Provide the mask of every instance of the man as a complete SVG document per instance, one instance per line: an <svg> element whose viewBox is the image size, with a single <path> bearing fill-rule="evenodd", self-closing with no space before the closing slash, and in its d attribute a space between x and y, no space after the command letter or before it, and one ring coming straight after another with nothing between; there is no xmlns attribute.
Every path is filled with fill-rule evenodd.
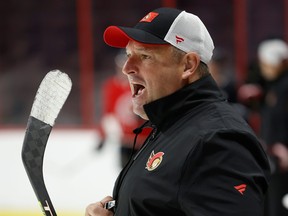
<svg viewBox="0 0 288 216"><path fill-rule="evenodd" d="M207 64L211 58L214 46L211 38L205 26L197 16L187 12L169 8L160 8L149 13L133 28L109 26L104 33L104 39L107 44L114 47L126 48L128 58L123 68L123 73L127 75L132 91L133 112L147 120L154 129L139 151L135 153L117 179L112 197L107 197L100 201L90 205L86 209L86 216L165 216L169 215L218 216L251 216L262 215L262 207L264 194L267 188L268 177L270 171L266 156L257 139L247 124L229 105L209 73ZM111 200L115 200L115 207L111 210L105 209L106 204L110 205L114 204ZM141 128L135 131L140 134Z"/></svg>

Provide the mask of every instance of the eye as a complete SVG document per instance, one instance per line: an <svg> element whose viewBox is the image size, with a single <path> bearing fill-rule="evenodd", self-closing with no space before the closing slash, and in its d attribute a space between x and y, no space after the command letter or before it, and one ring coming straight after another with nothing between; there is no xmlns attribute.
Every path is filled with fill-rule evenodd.
<svg viewBox="0 0 288 216"><path fill-rule="evenodd" d="M141 59L145 59L143 60L147 59L150 59L152 57L149 55L145 54L141 54Z"/></svg>

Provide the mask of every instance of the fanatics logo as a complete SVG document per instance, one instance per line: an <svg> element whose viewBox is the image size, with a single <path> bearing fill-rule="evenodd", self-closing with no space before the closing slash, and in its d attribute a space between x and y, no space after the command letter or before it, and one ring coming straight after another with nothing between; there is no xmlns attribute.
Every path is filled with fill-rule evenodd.
<svg viewBox="0 0 288 216"><path fill-rule="evenodd" d="M162 162L164 153L163 152L159 152L155 154L153 150L146 164L145 170L146 168L148 171L152 171L156 169L161 163Z"/></svg>
<svg viewBox="0 0 288 216"><path fill-rule="evenodd" d="M139 21L141 22L151 22L160 14L155 12L151 12L148 14Z"/></svg>
<svg viewBox="0 0 288 216"><path fill-rule="evenodd" d="M176 42L177 44L183 42L184 40L185 39L181 37L176 35L175 38L176 38Z"/></svg>
<svg viewBox="0 0 288 216"><path fill-rule="evenodd" d="M245 184L241 184L233 187L241 194L242 194L243 196L246 189L247 185Z"/></svg>

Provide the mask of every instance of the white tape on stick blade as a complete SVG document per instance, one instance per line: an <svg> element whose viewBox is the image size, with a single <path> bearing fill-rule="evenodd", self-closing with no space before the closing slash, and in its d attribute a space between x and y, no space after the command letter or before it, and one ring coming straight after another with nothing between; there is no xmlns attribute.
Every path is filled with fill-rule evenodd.
<svg viewBox="0 0 288 216"><path fill-rule="evenodd" d="M46 74L39 87L34 100L30 116L32 116L52 126L54 125L55 121L71 90L72 84L71 80L67 74L62 72L58 70L53 70Z"/></svg>

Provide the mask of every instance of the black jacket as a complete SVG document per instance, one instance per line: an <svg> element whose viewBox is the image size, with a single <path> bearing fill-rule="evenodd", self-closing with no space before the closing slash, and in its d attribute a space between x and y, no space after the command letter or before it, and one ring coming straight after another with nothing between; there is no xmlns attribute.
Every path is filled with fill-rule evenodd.
<svg viewBox="0 0 288 216"><path fill-rule="evenodd" d="M288 148L288 101L287 97L288 93L288 71L284 71L283 74L274 81L269 83L266 87L266 92L265 99L262 110L261 115L262 122L261 127L261 136L267 145L272 145L278 142L285 144Z"/></svg>
<svg viewBox="0 0 288 216"><path fill-rule="evenodd" d="M140 150L122 171L115 184L113 197L117 199L115 216L239 216L262 216L263 199L268 183L268 178L270 171L266 155L254 134L247 124L230 106L220 92L211 76L207 76L172 94L144 106L146 112L152 124L156 128Z"/></svg>

